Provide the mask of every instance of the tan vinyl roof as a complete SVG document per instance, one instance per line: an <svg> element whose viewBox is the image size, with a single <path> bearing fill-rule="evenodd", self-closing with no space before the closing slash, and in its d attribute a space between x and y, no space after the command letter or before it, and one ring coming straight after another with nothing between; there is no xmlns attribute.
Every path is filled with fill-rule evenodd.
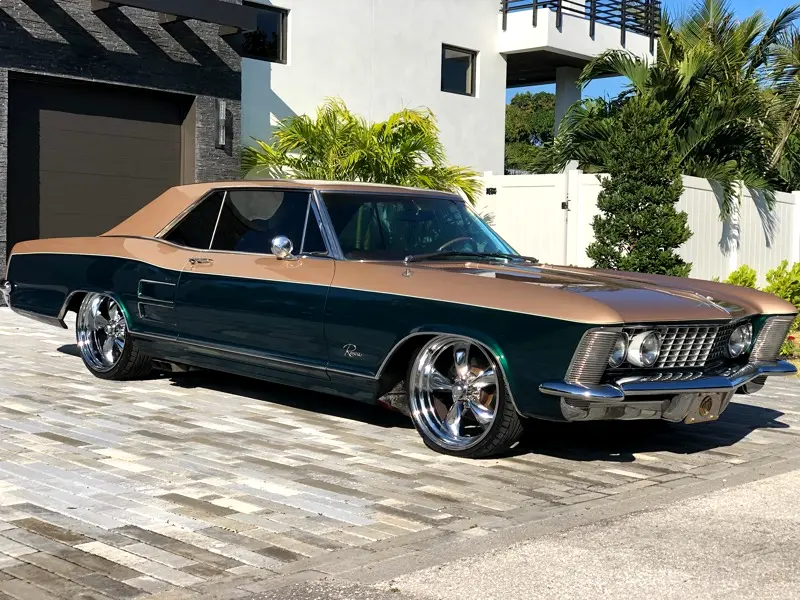
<svg viewBox="0 0 800 600"><path fill-rule="evenodd" d="M214 189L249 188L262 187L346 192L401 193L405 195L436 196L446 198L460 197L452 193L397 186L370 183L303 180L265 180L245 180L198 183L172 187L133 215L103 235L153 237L184 214L196 201Z"/></svg>

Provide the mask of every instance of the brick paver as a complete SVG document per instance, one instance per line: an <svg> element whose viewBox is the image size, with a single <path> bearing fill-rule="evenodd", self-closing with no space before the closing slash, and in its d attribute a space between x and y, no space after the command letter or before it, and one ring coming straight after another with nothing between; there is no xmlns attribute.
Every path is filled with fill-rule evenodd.
<svg viewBox="0 0 800 600"><path fill-rule="evenodd" d="M512 457L471 462L429 452L403 416L345 400L233 377L199 373L127 383L106 382L89 375L78 357L71 331L54 330L0 308L0 598L232 598L269 589L279 575L289 582L326 574L346 576L368 565L402 563L410 556L497 533L541 519L684 487L737 474L769 474L769 466L795 456L800 448L800 379L772 380L758 396L738 396L720 422L695 426L669 426L659 423L614 423L590 425L537 424Z"/></svg>

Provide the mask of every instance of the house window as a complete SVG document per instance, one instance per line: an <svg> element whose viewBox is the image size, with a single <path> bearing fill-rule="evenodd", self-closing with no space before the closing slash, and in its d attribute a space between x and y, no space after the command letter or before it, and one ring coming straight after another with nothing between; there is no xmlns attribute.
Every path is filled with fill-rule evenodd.
<svg viewBox="0 0 800 600"><path fill-rule="evenodd" d="M477 52L451 46L442 45L441 91L471 96L475 96L476 64Z"/></svg>
<svg viewBox="0 0 800 600"><path fill-rule="evenodd" d="M259 3L243 1L243 5L258 9L257 28L253 31L240 31L224 37L237 53L242 57L271 62L286 63L287 31L288 10L267 6Z"/></svg>

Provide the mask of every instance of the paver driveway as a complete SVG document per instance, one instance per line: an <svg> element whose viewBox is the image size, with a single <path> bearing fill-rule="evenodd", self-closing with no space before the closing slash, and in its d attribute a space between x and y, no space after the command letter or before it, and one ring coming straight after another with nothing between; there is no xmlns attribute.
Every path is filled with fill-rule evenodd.
<svg viewBox="0 0 800 600"><path fill-rule="evenodd" d="M598 512L683 489L688 493L708 482L759 477L800 456L800 379L773 380L758 396L738 396L720 422L695 426L669 426L658 423L617 423L586 425L540 424L512 457L473 462L430 453L403 416L335 398L222 375L193 374L129 383L104 382L88 374L78 357L71 331L54 330L0 308L0 598L178 598L237 597L269 588L273 583L325 573L369 581L365 574L409 570L416 555L449 557L469 551L470 545L532 523Z"/></svg>

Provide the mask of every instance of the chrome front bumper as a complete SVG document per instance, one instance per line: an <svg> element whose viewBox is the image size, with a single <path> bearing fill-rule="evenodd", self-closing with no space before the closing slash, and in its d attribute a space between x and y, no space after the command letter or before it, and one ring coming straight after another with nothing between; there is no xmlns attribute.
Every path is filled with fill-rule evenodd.
<svg viewBox="0 0 800 600"><path fill-rule="evenodd" d="M768 376L782 376L795 374L798 370L790 362L778 361L751 363L737 369L714 375L687 375L683 378L664 379L662 375L622 378L614 383L589 385L559 381L551 381L541 384L539 389L542 393L559 397L562 415L569 421L603 420L664 419L671 421L684 421L694 408L697 399L704 396L715 399L715 414L705 420L713 420L726 409L732 395L737 391L751 393L760 389ZM716 398L721 398L721 403L716 403Z"/></svg>

